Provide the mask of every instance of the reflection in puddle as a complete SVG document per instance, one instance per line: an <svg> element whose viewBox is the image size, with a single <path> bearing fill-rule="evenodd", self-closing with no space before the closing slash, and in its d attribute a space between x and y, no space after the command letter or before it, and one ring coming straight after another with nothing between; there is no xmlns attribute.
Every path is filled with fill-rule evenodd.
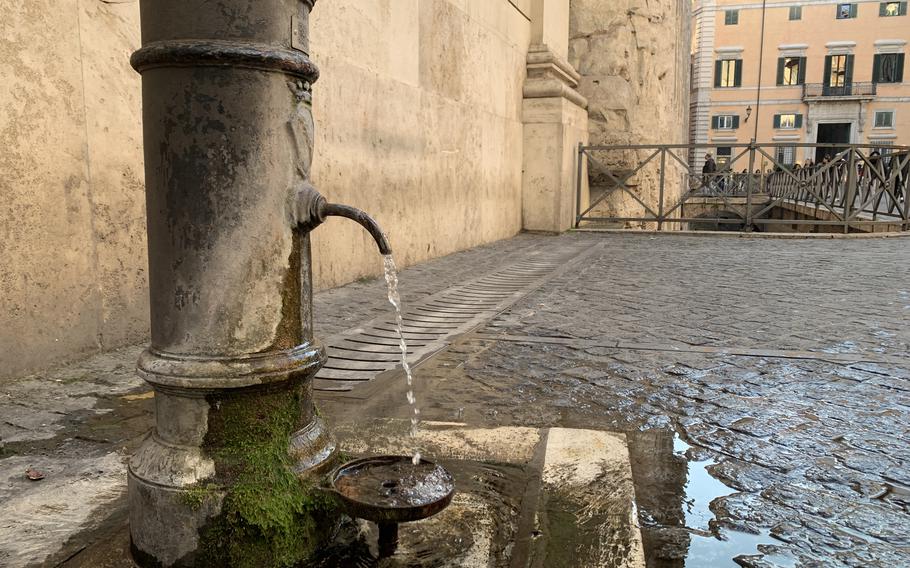
<svg viewBox="0 0 910 568"><path fill-rule="evenodd" d="M723 528L716 526L712 532L711 521L715 521L715 516L710 507L713 500L736 492L709 474L707 468L715 463L711 460L687 462L688 472L684 493L685 524L690 533L690 541L685 563L686 567L738 567L732 559L738 556L760 554L758 544L773 544L775 541L767 530L755 534ZM692 447L674 434L673 445L674 453L685 458L686 452Z"/></svg>
<svg viewBox="0 0 910 568"><path fill-rule="evenodd" d="M641 519L648 566L654 568L738 568L735 557L763 555L758 545L781 545L767 529L755 534L730 529L721 525L710 507L713 501L738 491L715 479L706 469L716 463L711 460L689 462L686 456L690 446L671 430L653 431L630 434L630 449L635 479L637 501L641 511ZM765 565L787 567L795 565L796 560L781 554L763 556Z"/></svg>

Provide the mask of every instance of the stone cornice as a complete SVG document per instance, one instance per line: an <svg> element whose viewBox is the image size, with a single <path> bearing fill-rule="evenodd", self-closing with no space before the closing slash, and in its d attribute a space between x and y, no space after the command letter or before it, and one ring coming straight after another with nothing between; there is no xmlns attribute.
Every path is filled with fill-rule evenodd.
<svg viewBox="0 0 910 568"><path fill-rule="evenodd" d="M583 108L587 108L587 99L575 90L579 83L581 77L570 64L556 55L545 45L536 44L529 47L527 58L527 77L523 89L523 98L544 98L559 97L564 98Z"/></svg>

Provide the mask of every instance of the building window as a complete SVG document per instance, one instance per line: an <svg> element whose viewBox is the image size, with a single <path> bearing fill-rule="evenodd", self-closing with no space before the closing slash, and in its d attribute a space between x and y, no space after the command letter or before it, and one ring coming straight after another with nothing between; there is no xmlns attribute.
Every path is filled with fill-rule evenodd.
<svg viewBox="0 0 910 568"><path fill-rule="evenodd" d="M847 85L848 67L848 61L851 56L845 55L834 55L828 56L830 67L826 83L830 87L843 87Z"/></svg>
<svg viewBox="0 0 910 568"><path fill-rule="evenodd" d="M837 19L851 19L857 17L857 3L841 3L837 5Z"/></svg>
<svg viewBox="0 0 910 568"><path fill-rule="evenodd" d="M729 164L731 160L732 156L732 147L717 147L717 157L716 164L719 170L721 170Z"/></svg>
<svg viewBox="0 0 910 568"><path fill-rule="evenodd" d="M719 130L736 130L739 126L739 115L715 115L712 119L712 129Z"/></svg>
<svg viewBox="0 0 910 568"><path fill-rule="evenodd" d="M891 2L880 2L880 17L905 16L907 13L907 1L893 1Z"/></svg>
<svg viewBox="0 0 910 568"><path fill-rule="evenodd" d="M742 74L742 60L736 59L729 59L725 60L719 60L715 62L715 87L740 87Z"/></svg>
<svg viewBox="0 0 910 568"><path fill-rule="evenodd" d="M887 128L889 129L894 127L894 111L876 111L874 117L874 128Z"/></svg>
<svg viewBox="0 0 910 568"><path fill-rule="evenodd" d="M780 164L786 166L792 166L795 161L795 148L791 146L784 146L776 148L776 161Z"/></svg>
<svg viewBox="0 0 910 568"><path fill-rule="evenodd" d="M778 114L774 115L774 129L798 129L802 127L802 114L788 113L786 114Z"/></svg>
<svg viewBox="0 0 910 568"><path fill-rule="evenodd" d="M880 83L899 83L903 81L903 70L905 57L903 53L887 53L874 55L873 82Z"/></svg>
<svg viewBox="0 0 910 568"><path fill-rule="evenodd" d="M883 158L889 156L893 151L893 142L889 141L882 141L873 141L877 147L873 150L878 152ZM886 162L890 163L890 159Z"/></svg>
<svg viewBox="0 0 910 568"><path fill-rule="evenodd" d="M783 85L787 86L804 84L805 79L805 64L806 58L802 57L782 57L778 59L777 85Z"/></svg>
<svg viewBox="0 0 910 568"><path fill-rule="evenodd" d="M725 10L725 25L737 25L738 23L739 10Z"/></svg>
<svg viewBox="0 0 910 568"><path fill-rule="evenodd" d="M802 19L802 6L791 6L789 9L789 20L794 21Z"/></svg>

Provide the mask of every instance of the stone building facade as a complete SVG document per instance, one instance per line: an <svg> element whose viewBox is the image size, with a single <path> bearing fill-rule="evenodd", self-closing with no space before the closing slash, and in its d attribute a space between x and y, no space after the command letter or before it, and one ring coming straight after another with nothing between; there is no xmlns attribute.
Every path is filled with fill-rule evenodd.
<svg viewBox="0 0 910 568"><path fill-rule="evenodd" d="M330 200L368 210L388 231L399 265L406 265L511 236L524 229L558 232L570 227L575 214L574 148L587 139L586 101L575 89L580 78L569 64L569 0L324 0L316 3L311 22L311 55L322 73L313 90L316 131L313 183ZM129 56L139 46L139 12L137 0L37 0L7 5L0 26L0 193L5 198L0 205L0 380L145 339L149 332L140 78L129 66ZM371 238L353 224L331 220L314 235L314 275L317 287L326 288L382 272Z"/></svg>
<svg viewBox="0 0 910 568"><path fill-rule="evenodd" d="M589 136L591 145L686 144L688 139L691 3L681 0L571 0L569 61L581 75L578 91L588 100ZM654 163L629 182L640 199L657 210L660 171ZM614 217L639 216L644 212L631 196L615 190L594 213ZM617 176L629 171L651 153L643 151L612 151L597 153L597 158ZM667 168L666 200L671 201L681 195L685 187L685 167L672 159ZM612 184L592 169L590 182L592 199Z"/></svg>
<svg viewBox="0 0 910 568"><path fill-rule="evenodd" d="M736 156L733 144L748 144L753 138L759 143L778 143L773 156L783 166L822 160L825 154L836 154L832 147L817 149L799 144L860 144L887 154L892 146L910 145L910 72L905 76L905 59L910 33L910 15L905 1L776 0L763 4L747 0L697 0L693 14L694 32L691 138L693 143L717 145L718 163L723 165ZM704 163L704 151L692 160L698 169ZM755 167L772 168L770 159ZM746 165L737 163L735 171Z"/></svg>

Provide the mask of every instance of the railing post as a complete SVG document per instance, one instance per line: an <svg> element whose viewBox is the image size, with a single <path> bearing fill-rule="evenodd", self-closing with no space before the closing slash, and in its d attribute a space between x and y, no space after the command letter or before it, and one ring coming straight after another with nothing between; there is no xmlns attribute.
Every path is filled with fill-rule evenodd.
<svg viewBox="0 0 910 568"><path fill-rule="evenodd" d="M745 232L752 232L752 208L753 178L752 172L754 172L755 156L756 151L755 146L755 140L751 140L749 147L749 167L748 171L750 175L747 176L746 201L746 216L744 228Z"/></svg>
<svg viewBox="0 0 910 568"><path fill-rule="evenodd" d="M582 162L584 155L584 147L582 142L578 142L578 149L576 157L577 162L576 166L576 200L575 223L575 228L580 227L581 213L582 174L583 170Z"/></svg>
<svg viewBox="0 0 910 568"><path fill-rule="evenodd" d="M846 194L844 204L844 234L849 234L849 221L856 193L857 176L856 173L856 151L852 146L849 150L848 168L846 184Z"/></svg>
<svg viewBox="0 0 910 568"><path fill-rule="evenodd" d="M906 231L910 230L910 176L904 175L903 172L910 162L910 157L907 158L906 162L902 165L900 161L897 157L892 157L890 164L890 175L894 180L894 194L897 195L898 178L902 180L901 194L903 201L903 220L902 229ZM895 160L899 171L895 174Z"/></svg>
<svg viewBox="0 0 910 568"><path fill-rule="evenodd" d="M661 150L659 192L658 217L657 231L662 231L664 219L664 206L665 186L666 174L665 170L666 166L666 156L667 148L663 147Z"/></svg>

